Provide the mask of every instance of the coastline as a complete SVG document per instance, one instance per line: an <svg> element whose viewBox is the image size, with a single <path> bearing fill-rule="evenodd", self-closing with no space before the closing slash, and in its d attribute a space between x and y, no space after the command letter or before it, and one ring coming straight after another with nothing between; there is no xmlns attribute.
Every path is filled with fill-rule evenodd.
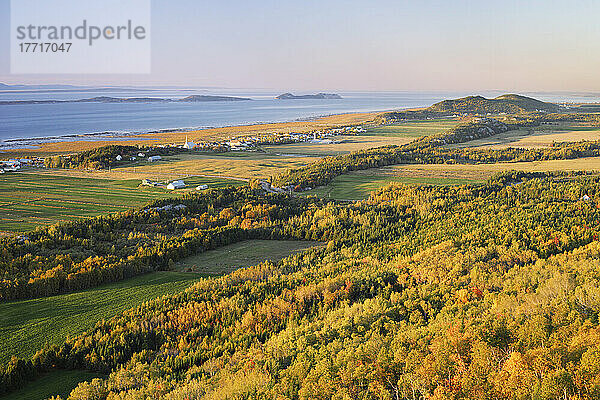
<svg viewBox="0 0 600 400"><path fill-rule="evenodd" d="M315 130L334 128L347 125L368 123L373 121L382 111L375 111L371 112L352 112L284 122L270 122L245 125L236 125L220 127L167 129L141 133L102 132L85 134L69 134L62 136L8 139L12 143L24 143L19 147L9 147L0 149L0 157L7 157L13 155L42 156L76 152L88 150L108 145L157 145L183 141L187 138L191 141L198 142L215 141L234 136L247 136L289 132L303 133ZM73 140L73 138L84 138L94 138L90 140Z"/></svg>

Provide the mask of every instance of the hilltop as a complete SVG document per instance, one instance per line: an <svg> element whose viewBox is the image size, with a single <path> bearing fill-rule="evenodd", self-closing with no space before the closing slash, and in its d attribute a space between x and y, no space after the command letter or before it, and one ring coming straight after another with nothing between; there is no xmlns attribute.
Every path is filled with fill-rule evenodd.
<svg viewBox="0 0 600 400"><path fill-rule="evenodd" d="M557 112L559 108L558 105L541 101L533 98L514 94L505 94L492 99L488 99L482 96L470 96L462 98L442 101L433 105L425 110L433 112L462 112L485 113L515 113L541 111L544 112Z"/></svg>

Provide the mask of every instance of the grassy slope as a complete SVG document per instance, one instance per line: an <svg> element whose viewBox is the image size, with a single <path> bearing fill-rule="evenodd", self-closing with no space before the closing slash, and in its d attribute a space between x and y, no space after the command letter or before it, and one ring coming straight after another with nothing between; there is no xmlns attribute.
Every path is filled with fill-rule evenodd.
<svg viewBox="0 0 600 400"><path fill-rule="evenodd" d="M59 395L65 400L72 389L76 387L79 382L87 381L100 376L99 374L79 371L56 371L45 375L36 380L34 384L28 386L23 389L0 397L0 400L40 400L48 398L54 395Z"/></svg>
<svg viewBox="0 0 600 400"><path fill-rule="evenodd" d="M199 275L175 272L156 272L116 283L79 292L37 299L4 303L0 303L0 362L5 363L13 355L29 359L45 342L57 344L63 342L66 336L80 333L92 327L98 320L109 318L122 311L159 296L179 291L190 285Z"/></svg>
<svg viewBox="0 0 600 400"><path fill-rule="evenodd" d="M302 241L249 240L222 247L218 249L205 252L188 258L177 263L175 267L179 270L189 270L209 274L218 274L230 272L240 267L250 266L255 265L268 260L277 261L290 255L291 254L321 244L317 242Z"/></svg>
<svg viewBox="0 0 600 400"><path fill-rule="evenodd" d="M395 176L373 175L357 172L347 174L336 177L331 183L326 186L317 188L303 193L303 195L312 195L340 200L360 200L368 197L370 192L380 188L392 182L399 182L407 184L428 185L457 185L477 182L481 180L461 177L434 176Z"/></svg>
<svg viewBox="0 0 600 400"><path fill-rule="evenodd" d="M96 216L140 206L153 200L181 194L179 191L174 193L158 188L138 187L140 180L115 180L71 177L58 175L29 173L9 173L0 176L0 231L24 232L41 225L48 225L59 221ZM212 188L229 184L241 184L237 181L203 178L194 178L192 184L208 183Z"/></svg>
<svg viewBox="0 0 600 400"><path fill-rule="evenodd" d="M79 292L45 298L5 303L0 303L0 362L5 363L13 355L26 358L30 357L46 343L61 343L67 335L72 336L92 327L98 320L108 318L126 309L134 307L148 300L184 289L204 274L215 274L226 273L242 266L254 265L267 260L277 261L291 254L321 244L317 242L301 241L248 240L190 257L175 266L179 269L192 269L203 274L178 272L157 272L130 279L125 281ZM0 400L25 399L40 399L59 393L66 396L80 381L93 379L96 375L80 371L57 371L42 377L25 389L0 398Z"/></svg>

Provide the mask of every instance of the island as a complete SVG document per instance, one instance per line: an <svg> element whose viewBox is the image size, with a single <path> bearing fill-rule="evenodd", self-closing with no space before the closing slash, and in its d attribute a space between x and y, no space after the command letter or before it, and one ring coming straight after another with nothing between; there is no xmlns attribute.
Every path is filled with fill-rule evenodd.
<svg viewBox="0 0 600 400"><path fill-rule="evenodd" d="M178 99L161 98L149 97L141 97L119 98L115 97L101 96L90 98L67 100L22 100L0 101L0 105L33 104L51 104L74 103L146 103L169 102L202 102L225 101L248 101L253 99L248 98L224 96L200 95L193 95Z"/></svg>
<svg viewBox="0 0 600 400"><path fill-rule="evenodd" d="M320 93L316 94L302 95L295 95L291 93L283 93L275 98L279 100L300 99L315 99L319 100L328 99L342 99L341 95L336 94Z"/></svg>

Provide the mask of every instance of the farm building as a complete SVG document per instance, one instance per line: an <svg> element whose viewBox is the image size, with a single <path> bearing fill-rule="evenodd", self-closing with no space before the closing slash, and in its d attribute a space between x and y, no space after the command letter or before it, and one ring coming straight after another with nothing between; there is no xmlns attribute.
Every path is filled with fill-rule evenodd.
<svg viewBox="0 0 600 400"><path fill-rule="evenodd" d="M116 158L117 161L121 161L122 160L122 156L121 155L117 155Z"/></svg>
<svg viewBox="0 0 600 400"><path fill-rule="evenodd" d="M203 190L208 189L208 185L204 184L202 185L200 185L196 187L196 190Z"/></svg>
<svg viewBox="0 0 600 400"><path fill-rule="evenodd" d="M185 182L181 180L177 180L172 182L167 185L167 189L171 190L180 189L186 187Z"/></svg>
<svg viewBox="0 0 600 400"><path fill-rule="evenodd" d="M149 162L154 162L162 159L161 156L157 155L155 156L149 156L148 159Z"/></svg>

